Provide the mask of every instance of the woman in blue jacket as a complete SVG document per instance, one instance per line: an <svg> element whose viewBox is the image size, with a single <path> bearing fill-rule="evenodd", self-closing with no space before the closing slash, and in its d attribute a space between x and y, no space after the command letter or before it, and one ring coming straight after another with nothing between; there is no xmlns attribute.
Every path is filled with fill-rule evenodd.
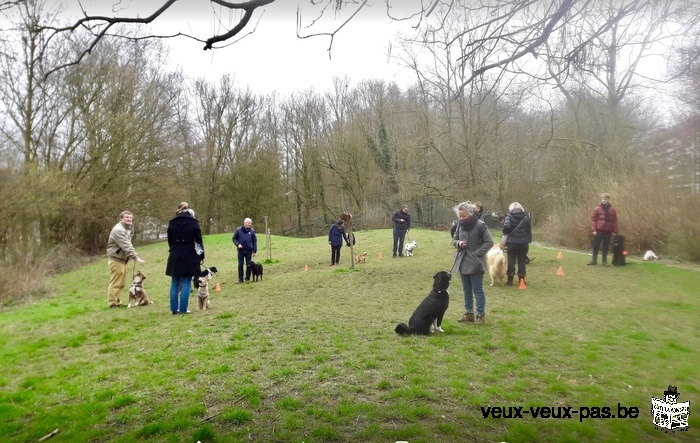
<svg viewBox="0 0 700 443"><path fill-rule="evenodd" d="M331 226L328 237L328 242L331 246L331 262L330 266L333 266L339 264L340 258L340 251L342 247L344 241L349 247L349 240L344 228L344 220L340 220Z"/></svg>

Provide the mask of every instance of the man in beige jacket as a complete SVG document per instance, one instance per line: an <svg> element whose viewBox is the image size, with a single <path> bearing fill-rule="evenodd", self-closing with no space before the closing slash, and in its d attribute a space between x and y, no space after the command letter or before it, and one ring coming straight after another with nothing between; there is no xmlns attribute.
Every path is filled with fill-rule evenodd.
<svg viewBox="0 0 700 443"><path fill-rule="evenodd" d="M131 230L133 226L133 216L131 212L127 211L122 211L119 216L120 220L113 228L110 233L107 246L108 266L110 273L110 277L108 291L108 304L109 308L121 307L121 297L126 281L127 263L130 259L138 261L140 263L146 263L137 254L131 243Z"/></svg>

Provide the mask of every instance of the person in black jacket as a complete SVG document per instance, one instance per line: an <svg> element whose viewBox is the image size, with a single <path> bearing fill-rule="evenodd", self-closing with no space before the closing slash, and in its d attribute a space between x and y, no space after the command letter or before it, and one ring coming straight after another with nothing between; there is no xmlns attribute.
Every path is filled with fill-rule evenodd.
<svg viewBox="0 0 700 443"><path fill-rule="evenodd" d="M392 216L392 220L394 224L393 235L393 257L396 257L398 251L398 256L403 256L404 243L406 234L409 230L411 226L411 216L409 212L408 206L404 205L401 209L396 211Z"/></svg>
<svg viewBox="0 0 700 443"><path fill-rule="evenodd" d="M517 272L519 279L524 281L526 276L526 265L529 245L532 241L532 235L531 224L529 216L524 210L523 206L517 202L513 202L509 207L509 213L506 215L503 226L503 234L508 235L507 246L507 251L508 263L507 274L508 278L507 285L512 286L515 273L515 265L517 259L518 268Z"/></svg>
<svg viewBox="0 0 700 443"><path fill-rule="evenodd" d="M170 300L170 307L172 314L189 314L188 306L192 277L200 274L200 266L203 262L205 257L203 246L201 230L199 222L194 216L194 211L190 209L187 202L181 202L178 207L174 218L170 220L167 232L167 237L169 248L169 254L165 274L171 277Z"/></svg>
<svg viewBox="0 0 700 443"><path fill-rule="evenodd" d="M252 270L250 266L250 262L257 252L257 237L255 231L252 227L252 220L249 218L245 218L242 226L241 226L236 229L233 235L232 240L238 251L238 283L243 283L243 266L245 261L246 267L246 274L245 281L249 283Z"/></svg>

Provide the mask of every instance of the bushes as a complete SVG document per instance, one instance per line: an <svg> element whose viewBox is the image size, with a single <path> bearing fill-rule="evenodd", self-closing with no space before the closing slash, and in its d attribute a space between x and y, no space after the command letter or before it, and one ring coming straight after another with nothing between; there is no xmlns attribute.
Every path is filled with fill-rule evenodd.
<svg viewBox="0 0 700 443"><path fill-rule="evenodd" d="M666 231L666 236L663 245L662 253L670 257L685 260L696 262L700 262L700 201L696 198L689 197L684 199L678 199L675 203L675 213Z"/></svg>

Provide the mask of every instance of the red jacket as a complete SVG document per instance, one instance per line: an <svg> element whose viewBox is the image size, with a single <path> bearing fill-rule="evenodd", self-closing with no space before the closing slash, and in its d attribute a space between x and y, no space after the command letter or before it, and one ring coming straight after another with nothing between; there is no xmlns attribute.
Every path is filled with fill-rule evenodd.
<svg viewBox="0 0 700 443"><path fill-rule="evenodd" d="M594 210L591 219L591 230L595 232L596 231L604 233L611 233L618 234L618 220L616 210L611 205L607 205L608 209L607 216L602 204L599 204Z"/></svg>

